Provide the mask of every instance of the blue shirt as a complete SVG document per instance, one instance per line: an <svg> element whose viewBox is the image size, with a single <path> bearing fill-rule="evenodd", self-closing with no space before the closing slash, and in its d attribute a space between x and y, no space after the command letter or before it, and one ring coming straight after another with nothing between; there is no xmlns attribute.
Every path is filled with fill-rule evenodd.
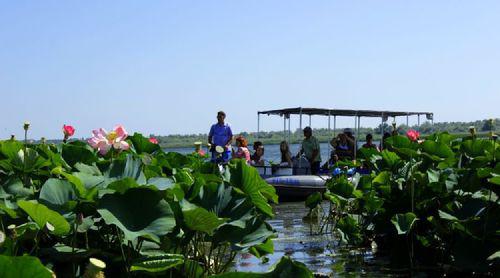
<svg viewBox="0 0 500 278"><path fill-rule="evenodd" d="M230 124L225 123L223 126L217 123L213 125L212 125L208 136L212 136L212 141L211 143L217 145L215 146L220 146L225 147L226 144L233 135L232 131L229 125Z"/></svg>

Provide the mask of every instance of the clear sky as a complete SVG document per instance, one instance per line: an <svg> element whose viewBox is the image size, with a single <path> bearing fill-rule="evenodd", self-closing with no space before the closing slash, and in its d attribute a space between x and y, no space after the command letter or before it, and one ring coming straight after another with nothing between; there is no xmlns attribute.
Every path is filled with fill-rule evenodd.
<svg viewBox="0 0 500 278"><path fill-rule="evenodd" d="M466 121L500 116L500 1L423 1L290 1L45 1L0 0L0 139L15 134L21 138L23 121L28 120L32 123L31 138L59 138L63 123L75 125L78 137L88 137L92 129L100 127L111 128L118 123L125 125L129 132L138 131L149 134L207 133L219 109L225 110L235 132L256 130L256 111L288 107L305 107L434 111L436 121ZM279 130L283 124L277 117L263 122L263 129ZM326 120L313 119L313 126L326 126ZM379 120L361 122L366 126L375 126ZM346 119L338 125L352 125L353 120Z"/></svg>

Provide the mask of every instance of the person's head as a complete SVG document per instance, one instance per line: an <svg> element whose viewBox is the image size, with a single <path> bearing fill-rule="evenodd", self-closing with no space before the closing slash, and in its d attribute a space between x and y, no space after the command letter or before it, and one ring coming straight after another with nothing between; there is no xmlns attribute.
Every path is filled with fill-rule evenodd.
<svg viewBox="0 0 500 278"><path fill-rule="evenodd" d="M370 144L372 143L373 138L372 133L371 135L370 133L366 135L366 142Z"/></svg>
<svg viewBox="0 0 500 278"><path fill-rule="evenodd" d="M218 123L219 123L223 124L226 117L226 115L224 111L220 111L217 113L217 117Z"/></svg>
<svg viewBox="0 0 500 278"><path fill-rule="evenodd" d="M334 162L337 162L339 160L338 156L335 151L331 151L330 156L330 160Z"/></svg>
<svg viewBox="0 0 500 278"><path fill-rule="evenodd" d="M256 151L257 151L258 148L262 146L263 148L263 143L260 141L255 141L253 144L253 150Z"/></svg>
<svg viewBox="0 0 500 278"><path fill-rule="evenodd" d="M352 137L351 138L353 137L352 130L349 128L345 128L343 133L348 137Z"/></svg>
<svg viewBox="0 0 500 278"><path fill-rule="evenodd" d="M303 129L304 137L309 138L312 136L312 128L308 126Z"/></svg>
<svg viewBox="0 0 500 278"><path fill-rule="evenodd" d="M341 143L345 144L347 141L347 135L344 133L340 133L338 136L339 139Z"/></svg>
<svg viewBox="0 0 500 278"><path fill-rule="evenodd" d="M264 145L263 147L262 145L258 147L255 151L256 156L261 157L265 156L264 155Z"/></svg>
<svg viewBox="0 0 500 278"><path fill-rule="evenodd" d="M246 139L242 136L237 136L235 140L238 147L247 147L248 143Z"/></svg>
<svg viewBox="0 0 500 278"><path fill-rule="evenodd" d="M286 153L289 152L289 146L287 142L286 141L282 141L280 144L280 150L282 153Z"/></svg>

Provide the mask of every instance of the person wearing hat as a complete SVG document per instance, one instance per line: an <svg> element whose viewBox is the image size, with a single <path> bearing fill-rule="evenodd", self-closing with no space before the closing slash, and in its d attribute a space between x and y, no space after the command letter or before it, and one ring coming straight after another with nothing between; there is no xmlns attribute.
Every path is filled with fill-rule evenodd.
<svg viewBox="0 0 500 278"><path fill-rule="evenodd" d="M211 146L210 150L212 154L212 161L216 161L218 154L216 151L216 147L221 147L223 151L222 154L222 161L227 162L231 157L231 145L233 138L233 134L230 125L225 123L226 113L220 110L217 114L217 123L212 125L208 137L208 142Z"/></svg>
<svg viewBox="0 0 500 278"><path fill-rule="evenodd" d="M198 141L196 142L194 142L194 144L195 148L194 153L199 155L201 156L205 156L205 151L201 148L202 142Z"/></svg>
<svg viewBox="0 0 500 278"><path fill-rule="evenodd" d="M321 161L320 150L320 145L316 137L313 136L311 127L305 127L303 130L305 139L302 142L301 146L301 150L297 156L304 154L308 160L310 164L311 174L315 175L319 173L320 165Z"/></svg>

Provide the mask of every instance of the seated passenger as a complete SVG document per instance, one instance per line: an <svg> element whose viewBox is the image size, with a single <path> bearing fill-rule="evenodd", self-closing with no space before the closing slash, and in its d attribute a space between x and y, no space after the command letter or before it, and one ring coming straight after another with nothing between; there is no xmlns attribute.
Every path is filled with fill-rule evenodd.
<svg viewBox="0 0 500 278"><path fill-rule="evenodd" d="M264 157L264 147L261 141L256 141L253 146L254 150L255 151L253 155L251 155L250 160L251 165L258 166L264 166L265 163L264 162L263 155Z"/></svg>
<svg viewBox="0 0 500 278"><path fill-rule="evenodd" d="M377 150L378 151L379 151L378 147L373 143L373 138L372 133L371 135L370 133L366 135L366 143L361 146L364 148L372 148Z"/></svg>
<svg viewBox="0 0 500 278"><path fill-rule="evenodd" d="M339 133L341 134L338 134L337 138L332 139L330 142L335 151L335 152L340 160L352 160L353 158L353 150L350 145L347 138L347 135L343 133Z"/></svg>
<svg viewBox="0 0 500 278"><path fill-rule="evenodd" d="M390 137L391 137L391 134L387 132L386 131L383 135L382 140L379 146L379 150L382 151L384 148L385 150L385 144L386 144L385 140Z"/></svg>
<svg viewBox="0 0 500 278"><path fill-rule="evenodd" d="M292 167L292 161L291 154L288 143L286 141L282 141L280 144L281 160L280 166L291 167Z"/></svg>
<svg viewBox="0 0 500 278"><path fill-rule="evenodd" d="M236 158L245 159L248 164L250 161L250 153L247 147L248 144L246 139L242 136L238 136L236 139L237 150L232 152L233 154L233 156L231 157Z"/></svg>
<svg viewBox="0 0 500 278"><path fill-rule="evenodd" d="M336 150L332 150L330 154L330 157L328 161L323 164L322 169L327 171L334 168L336 164L339 160L339 158L335 151Z"/></svg>

